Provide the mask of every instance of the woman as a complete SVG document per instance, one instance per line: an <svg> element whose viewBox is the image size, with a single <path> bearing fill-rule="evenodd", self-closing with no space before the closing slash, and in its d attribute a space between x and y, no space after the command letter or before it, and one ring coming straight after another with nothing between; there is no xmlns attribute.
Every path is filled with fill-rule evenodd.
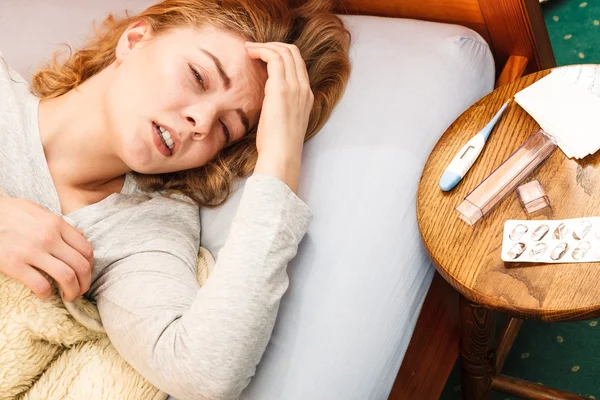
<svg viewBox="0 0 600 400"><path fill-rule="evenodd" d="M168 0L122 21L108 20L105 27L87 47L35 74L32 90L16 73L0 62L0 134L4 143L0 151L0 187L10 198L0 198L0 271L24 283L42 298L52 292L45 273L55 279L69 301L83 294L96 301L107 333L119 353L152 384L178 398L236 398L250 380L269 340L280 299L288 286L286 267L307 229L311 212L296 195L303 141L319 131L341 94L349 73L348 35L340 20L315 2L293 10L273 0ZM250 175L233 225L214 272L200 291L196 283L194 268L199 247L199 206L216 206L226 199L234 179Z"/></svg>

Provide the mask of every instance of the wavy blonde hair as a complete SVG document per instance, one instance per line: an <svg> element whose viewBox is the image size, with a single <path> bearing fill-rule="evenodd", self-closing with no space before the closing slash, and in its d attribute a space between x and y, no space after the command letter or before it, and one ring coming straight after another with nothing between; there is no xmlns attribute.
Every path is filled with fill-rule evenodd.
<svg viewBox="0 0 600 400"><path fill-rule="evenodd" d="M247 41L258 42L282 42L294 44L298 47L306 64L314 97L314 105L309 118L306 140L314 136L323 125L343 93L350 71L348 52L350 35L339 18L330 12L332 2L320 0L310 1L293 9L281 0L167 0L150 7L138 15L117 19L110 14L86 46L74 52L63 62L58 61L60 53L56 52L51 63L33 76L32 86L35 94L43 98L59 96L73 89L111 64L115 59L115 49L119 39L128 26L138 20L142 20L149 24L156 35L177 28L199 27L208 24L240 36ZM220 205L226 200L236 179L247 176L253 171L257 157L256 144L256 126L245 137L220 152L215 159L202 167L176 172L152 175L133 173L141 190L185 194L200 206L213 207Z"/></svg>

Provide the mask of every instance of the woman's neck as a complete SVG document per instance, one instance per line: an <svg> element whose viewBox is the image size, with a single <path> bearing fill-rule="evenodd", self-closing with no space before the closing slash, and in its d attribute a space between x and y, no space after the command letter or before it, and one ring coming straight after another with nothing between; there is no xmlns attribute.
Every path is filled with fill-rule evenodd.
<svg viewBox="0 0 600 400"><path fill-rule="evenodd" d="M118 192L122 186L124 174L130 171L119 157L112 139L111 129L106 111L106 86L115 70L110 66L96 75L90 78L78 87L57 98L41 99L39 109L39 125L40 135L47 163L56 186L76 190L91 192Z"/></svg>

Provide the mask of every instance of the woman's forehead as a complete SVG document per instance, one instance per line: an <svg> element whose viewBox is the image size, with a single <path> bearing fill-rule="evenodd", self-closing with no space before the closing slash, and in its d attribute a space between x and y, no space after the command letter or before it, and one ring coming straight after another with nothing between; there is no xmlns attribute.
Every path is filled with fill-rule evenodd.
<svg viewBox="0 0 600 400"><path fill-rule="evenodd" d="M212 83L233 93L236 97L241 98L242 106L252 126L257 122L264 96L264 88L268 75L265 63L250 57L246 48L244 39L234 34L210 25L204 27L174 31L171 39L175 40L188 57L198 61L204 69L208 70L213 80L218 80Z"/></svg>
<svg viewBox="0 0 600 400"><path fill-rule="evenodd" d="M180 48L195 59L202 59L208 63L203 67L211 67L228 86L251 86L252 91L256 91L257 87L263 88L267 78L266 64L259 60L252 59L249 55L245 45L245 40L238 35L209 25L197 28L187 28L174 31L172 39L176 41Z"/></svg>

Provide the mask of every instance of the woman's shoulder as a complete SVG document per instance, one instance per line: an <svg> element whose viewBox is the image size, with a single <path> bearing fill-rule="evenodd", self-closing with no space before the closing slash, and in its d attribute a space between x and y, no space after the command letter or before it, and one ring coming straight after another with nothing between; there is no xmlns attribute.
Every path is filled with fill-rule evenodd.
<svg viewBox="0 0 600 400"><path fill-rule="evenodd" d="M135 212L142 212L146 214L156 214L157 218L155 220L173 219L177 220L182 219L188 220L191 217L199 221L199 206L187 196L176 193L167 195L158 191L154 191L150 192L142 190L138 184L133 174L129 173L126 177L123 189L121 193L121 199L134 202L139 209Z"/></svg>
<svg viewBox="0 0 600 400"><path fill-rule="evenodd" d="M200 238L200 220L199 209L193 202L172 196L168 197L155 193L121 194L110 199L104 204L100 204L96 207L92 207L83 214L74 215L74 223L78 228L88 232L95 248L103 248L107 245L111 245L110 251L121 257L131 253L146 251L164 251L181 254L191 259L197 254ZM113 243L122 243L127 245L120 249L111 248Z"/></svg>
<svg viewBox="0 0 600 400"><path fill-rule="evenodd" d="M185 237L189 239L193 242L199 241L200 229L200 212L199 208L192 200L185 196L181 195L165 195L158 192L146 193L146 200L139 203L136 208L135 212L135 221L130 227L138 230L140 236L150 232L160 233L168 236L175 240Z"/></svg>
<svg viewBox="0 0 600 400"><path fill-rule="evenodd" d="M146 194L139 193L135 194L122 194L112 197L96 207L91 207L82 214L75 214L72 223L86 233L86 237L93 246L96 260L93 279L103 273L104 269L116 261L125 259L134 254L159 252L175 256L190 266L195 266L200 244L200 220L198 207L188 201L152 193Z"/></svg>
<svg viewBox="0 0 600 400"><path fill-rule="evenodd" d="M117 237L140 238L138 239L152 237L162 232L170 237L177 236L183 236L194 239L199 236L200 224L200 214L199 207L188 197L181 195L166 195L159 192L149 192L140 190L132 176L128 176L122 191L114 194L97 203L75 211L68 216L77 227L83 230L90 229L97 234Z"/></svg>
<svg viewBox="0 0 600 400"><path fill-rule="evenodd" d="M148 205L150 206L150 212L157 214L157 217L163 219L167 218L180 220L181 218L186 220L192 217L196 217L197 220L199 216L199 206L186 196L177 194L165 195L158 192L154 192L149 195Z"/></svg>
<svg viewBox="0 0 600 400"><path fill-rule="evenodd" d="M140 221L147 224L162 224L183 223L195 228L199 226L199 215L200 217L199 207L190 199L186 196L177 194L167 195L157 192L137 192L130 196L137 199L136 201L135 214L145 217Z"/></svg>

